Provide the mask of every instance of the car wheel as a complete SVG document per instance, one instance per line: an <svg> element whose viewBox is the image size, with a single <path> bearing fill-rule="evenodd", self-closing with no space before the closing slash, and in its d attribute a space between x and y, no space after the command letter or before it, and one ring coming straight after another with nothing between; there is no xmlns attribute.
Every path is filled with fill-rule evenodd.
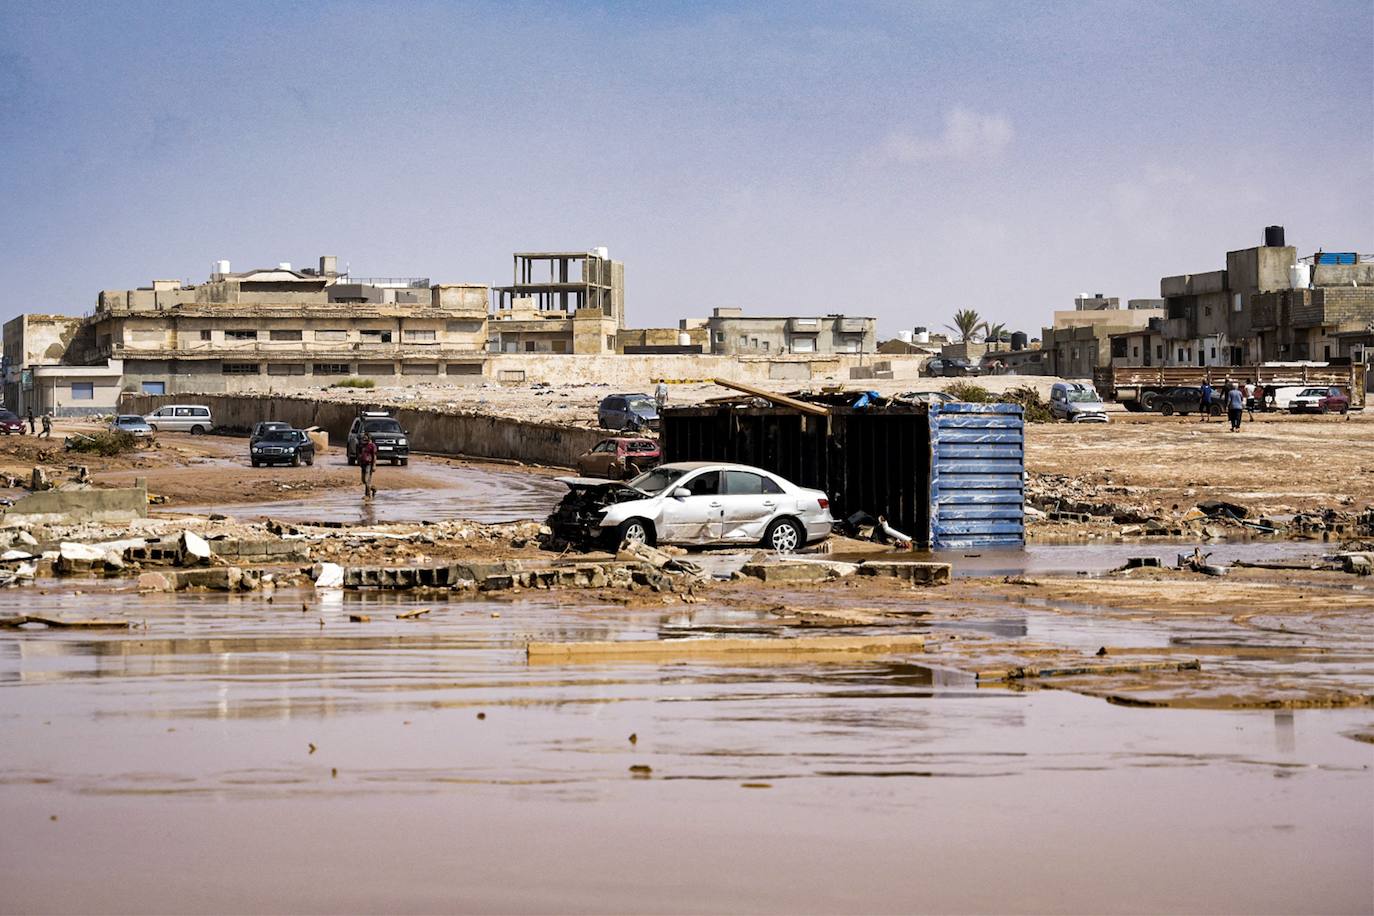
<svg viewBox="0 0 1374 916"><path fill-rule="evenodd" d="M1339 413L1344 416L1348 413L1348 405L1343 405L1340 409Z"/></svg>
<svg viewBox="0 0 1374 916"><path fill-rule="evenodd" d="M1330 411L1329 406L1323 403L1321 404L1319 409L1321 414L1329 414Z"/></svg>
<svg viewBox="0 0 1374 916"><path fill-rule="evenodd" d="M407 458L403 458L399 460L400 466L408 466L408 456Z"/></svg>
<svg viewBox="0 0 1374 916"><path fill-rule="evenodd" d="M617 529L617 546L627 542L652 546L655 542L655 538L653 526L648 520L636 517L627 520L619 525Z"/></svg>
<svg viewBox="0 0 1374 916"><path fill-rule="evenodd" d="M205 433L205 429L199 425L193 425L190 430L191 435L202 435Z"/></svg>
<svg viewBox="0 0 1374 916"><path fill-rule="evenodd" d="M1165 401L1159 405L1159 412L1165 416L1171 416L1174 412L1174 408L1171 402Z"/></svg>
<svg viewBox="0 0 1374 916"><path fill-rule="evenodd" d="M256 468L260 467L261 462L256 459L252 459L251 462L252 467Z"/></svg>
<svg viewBox="0 0 1374 916"><path fill-rule="evenodd" d="M158 432L158 426L154 424L149 424L150 431L154 433Z"/></svg>
<svg viewBox="0 0 1374 916"><path fill-rule="evenodd" d="M789 518L782 518L774 521L769 527L765 534L763 541L763 546L781 553L791 553L805 544L805 532L797 522Z"/></svg>
<svg viewBox="0 0 1374 916"><path fill-rule="evenodd" d="M313 454L309 454L306 458L304 462L306 466L313 466L313 458L314 458Z"/></svg>
<svg viewBox="0 0 1374 916"><path fill-rule="evenodd" d="M1150 411L1154 409L1158 394L1155 392L1146 392L1141 395L1138 403L1143 411Z"/></svg>
<svg viewBox="0 0 1374 916"><path fill-rule="evenodd" d="M300 467L302 462L299 453L295 453L292 457L290 462L292 467Z"/></svg>

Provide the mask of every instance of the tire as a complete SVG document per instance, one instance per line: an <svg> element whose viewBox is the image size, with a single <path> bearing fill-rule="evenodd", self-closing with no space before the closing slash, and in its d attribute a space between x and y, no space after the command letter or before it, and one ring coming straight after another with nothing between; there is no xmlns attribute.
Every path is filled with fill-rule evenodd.
<svg viewBox="0 0 1374 916"><path fill-rule="evenodd" d="M205 430L203 426L197 425L193 425L190 429L190 434L194 436L197 435L205 435Z"/></svg>
<svg viewBox="0 0 1374 916"><path fill-rule="evenodd" d="M306 466L313 466L314 458L313 453L306 458L304 462Z"/></svg>
<svg viewBox="0 0 1374 916"><path fill-rule="evenodd" d="M1222 416L1222 410L1219 404L1213 403L1210 408L1210 415L1214 417L1218 417Z"/></svg>
<svg viewBox="0 0 1374 916"><path fill-rule="evenodd" d="M149 424L150 429L153 434L158 433L158 426L155 424Z"/></svg>
<svg viewBox="0 0 1374 916"><path fill-rule="evenodd" d="M251 462L252 467L257 468L261 467L261 462L256 459L252 459Z"/></svg>
<svg viewBox="0 0 1374 916"><path fill-rule="evenodd" d="M1344 416L1348 414L1349 407L1346 405L1339 410L1340 415Z"/></svg>
<svg viewBox="0 0 1374 916"><path fill-rule="evenodd" d="M1319 409L1321 414L1325 415L1330 413L1330 409L1326 404L1322 404Z"/></svg>
<svg viewBox="0 0 1374 916"><path fill-rule="evenodd" d="M1159 407L1159 412L1165 416L1171 416L1174 412L1174 408L1172 403L1168 401L1163 401Z"/></svg>
<svg viewBox="0 0 1374 916"><path fill-rule="evenodd" d="M299 452L293 454L293 455L290 463L292 467L301 467L302 461Z"/></svg>
<svg viewBox="0 0 1374 916"><path fill-rule="evenodd" d="M408 466L408 456L407 458L403 458L399 460L400 466Z"/></svg>
<svg viewBox="0 0 1374 916"><path fill-rule="evenodd" d="M356 465L355 457L351 454L346 454L346 461L347 465L352 466Z"/></svg>
<svg viewBox="0 0 1374 916"><path fill-rule="evenodd" d="M782 553L790 553L805 545L806 540L805 531L798 522L789 518L779 518L774 521L766 531L762 542L764 547Z"/></svg>
<svg viewBox="0 0 1374 916"><path fill-rule="evenodd" d="M652 547L656 542L655 532L652 523L643 518L637 517L628 519L620 524L616 530L616 547L628 540L635 543L641 543Z"/></svg>

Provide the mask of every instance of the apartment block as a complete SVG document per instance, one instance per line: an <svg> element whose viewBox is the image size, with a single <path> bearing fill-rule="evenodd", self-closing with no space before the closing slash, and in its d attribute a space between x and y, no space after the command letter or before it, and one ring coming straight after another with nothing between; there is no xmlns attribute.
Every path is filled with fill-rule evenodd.
<svg viewBox="0 0 1374 916"><path fill-rule="evenodd" d="M877 352L876 319L832 314L819 317L767 317L745 316L740 308L717 307L702 323L692 319L682 321L682 330L705 324L711 353L721 355L746 356L813 355L872 353Z"/></svg>

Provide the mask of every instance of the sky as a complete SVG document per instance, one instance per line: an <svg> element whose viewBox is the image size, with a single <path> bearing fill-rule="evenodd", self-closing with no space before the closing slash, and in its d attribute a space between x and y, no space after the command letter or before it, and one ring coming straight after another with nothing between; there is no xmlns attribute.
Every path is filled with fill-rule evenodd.
<svg viewBox="0 0 1374 916"><path fill-rule="evenodd" d="M912 326L943 327L961 307L1034 333L1083 291L1127 298L1158 296L1160 276L1221 269L1226 251L1260 245L1264 226L1280 223L1300 252L1374 249L1374 2L901 2L653 3L64 2L0 2L0 321L23 312L88 313L101 289L146 286L154 277L204 281L219 257L241 270L334 255L357 276L428 276L436 282L510 283L512 251L606 248L625 265L627 324L660 327L728 305L759 315L844 313L877 316L882 337Z"/></svg>

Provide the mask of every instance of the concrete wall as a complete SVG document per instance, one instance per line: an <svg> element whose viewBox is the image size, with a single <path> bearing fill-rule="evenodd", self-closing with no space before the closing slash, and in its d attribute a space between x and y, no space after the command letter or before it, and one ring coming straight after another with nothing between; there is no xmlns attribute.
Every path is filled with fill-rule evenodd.
<svg viewBox="0 0 1374 916"><path fill-rule="evenodd" d="M7 510L0 525L5 527L60 522L119 522L148 517L148 504L146 484L131 488L113 489L55 490L33 493L17 502Z"/></svg>
<svg viewBox="0 0 1374 916"><path fill-rule="evenodd" d="M607 435L605 431L527 422L478 414L447 411L439 408L394 408L383 405L332 402L315 399L261 395L202 395L194 398L195 403L210 407L216 425L245 429L262 420L283 420L298 428L317 426L329 432L332 447L342 447L355 415L364 410L385 410L395 415L409 435L412 449L419 452L515 460L570 468L577 457ZM187 401L184 396L138 396L126 398L124 410L145 415L162 405Z"/></svg>

